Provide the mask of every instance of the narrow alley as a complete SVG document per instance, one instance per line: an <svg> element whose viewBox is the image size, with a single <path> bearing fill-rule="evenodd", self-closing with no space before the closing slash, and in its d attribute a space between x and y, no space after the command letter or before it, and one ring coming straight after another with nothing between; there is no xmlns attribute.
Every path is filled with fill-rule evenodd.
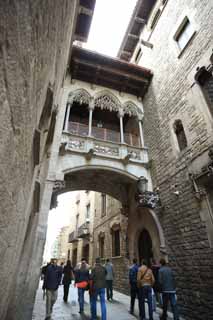
<svg viewBox="0 0 213 320"><path fill-rule="evenodd" d="M53 308L52 320L89 320L90 318L89 297L86 291L85 298L85 312L82 316L78 313L79 309L78 304L76 306L72 306L72 298L73 290L71 287L69 294L68 302L64 304L63 297L63 286L60 286L58 292L58 298ZM136 307L135 316L130 315L128 311L129 309L129 296L122 294L118 292L114 292L114 300L111 302L107 302L107 319L125 320L129 320L138 318L138 307L136 302ZM45 301L43 298L43 292L40 284L37 294L33 314L33 320L44 320L45 316ZM159 320L160 309L157 309L157 311L154 315L154 320ZM98 303L97 307L99 319L101 314L100 309L100 303ZM148 310L145 311L148 317ZM171 319L170 314L168 319Z"/></svg>

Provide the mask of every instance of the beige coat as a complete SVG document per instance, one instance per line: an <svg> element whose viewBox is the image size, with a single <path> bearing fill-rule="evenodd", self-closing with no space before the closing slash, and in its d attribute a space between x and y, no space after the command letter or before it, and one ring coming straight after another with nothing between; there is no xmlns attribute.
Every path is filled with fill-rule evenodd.
<svg viewBox="0 0 213 320"><path fill-rule="evenodd" d="M155 282L154 276L151 269L144 265L143 265L139 268L137 276L137 283L139 288L144 286L147 285L153 286Z"/></svg>

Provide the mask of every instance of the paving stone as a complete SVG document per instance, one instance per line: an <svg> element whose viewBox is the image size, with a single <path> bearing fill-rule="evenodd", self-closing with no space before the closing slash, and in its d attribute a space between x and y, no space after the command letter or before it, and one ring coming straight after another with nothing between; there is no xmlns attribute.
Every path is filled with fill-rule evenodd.
<svg viewBox="0 0 213 320"><path fill-rule="evenodd" d="M55 304L53 309L52 320L90 320L90 314L89 297L87 291L85 294L85 315L80 315L77 310L79 310L78 305L72 307L71 302L73 289L70 290L68 299L68 303L63 303L63 286L60 286L58 292L58 298ZM107 302L107 318L112 319L116 318L116 320L129 320L138 318L138 314L137 303L136 304L136 316L133 316L128 313L129 305L129 296L123 294L118 292L114 291L114 301L110 302ZM45 300L43 300L43 293L40 285L37 293L32 320L45 320ZM98 319L102 319L100 317L101 313L100 308L100 302L97 305L97 314L99 315ZM154 320L159 319L159 314L155 312L154 316ZM145 313L148 314L148 312Z"/></svg>

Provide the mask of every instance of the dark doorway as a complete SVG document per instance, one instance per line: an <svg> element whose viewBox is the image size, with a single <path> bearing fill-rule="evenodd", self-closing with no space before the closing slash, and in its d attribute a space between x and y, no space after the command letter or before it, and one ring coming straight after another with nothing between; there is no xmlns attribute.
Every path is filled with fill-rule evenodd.
<svg viewBox="0 0 213 320"><path fill-rule="evenodd" d="M139 261L141 265L143 259L144 259L149 263L147 264L151 264L151 260L153 257L152 245L152 241L149 232L145 229L144 228L140 235L138 242L138 245Z"/></svg>
<svg viewBox="0 0 213 320"><path fill-rule="evenodd" d="M88 264L89 262L89 244L86 244L83 248L83 256L87 262Z"/></svg>
<svg viewBox="0 0 213 320"><path fill-rule="evenodd" d="M72 257L72 263L73 267L75 267L77 263L77 248L75 248L74 250L73 248Z"/></svg>

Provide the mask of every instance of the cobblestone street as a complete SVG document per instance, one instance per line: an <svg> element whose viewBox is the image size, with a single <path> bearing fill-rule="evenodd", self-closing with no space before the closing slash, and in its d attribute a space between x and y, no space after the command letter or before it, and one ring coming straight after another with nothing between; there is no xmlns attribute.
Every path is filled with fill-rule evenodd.
<svg viewBox="0 0 213 320"><path fill-rule="evenodd" d="M53 311L52 320L90 320L90 316L89 299L87 291L85 295L86 300L85 309L85 314L81 316L78 312L79 309L78 306L71 306L72 294L72 288L69 293L68 303L65 304L63 301L63 286L60 286L58 293L58 298L56 303L54 306ZM138 309L136 304L136 316L133 316L128 313L129 305L129 296L116 292L114 292L114 302L107 302L107 319L109 320L113 319L120 320L129 320L138 318ZM40 286L37 292L36 300L33 313L33 320L45 320L45 300L43 300L43 294L42 290ZM155 313L154 320L159 320L159 314ZM98 302L98 309L97 307L99 318L100 320L100 305ZM147 316L149 314L146 312Z"/></svg>

